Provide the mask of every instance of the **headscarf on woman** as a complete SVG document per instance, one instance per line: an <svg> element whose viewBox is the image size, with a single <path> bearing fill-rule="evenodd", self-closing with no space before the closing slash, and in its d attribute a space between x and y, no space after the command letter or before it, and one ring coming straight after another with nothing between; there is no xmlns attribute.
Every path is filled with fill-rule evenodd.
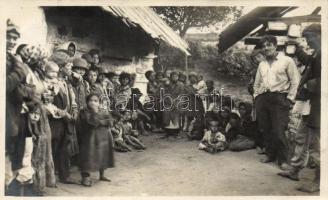
<svg viewBox="0 0 328 200"><path fill-rule="evenodd" d="M26 84L35 89L35 97L29 101L25 101L25 109L23 112L22 117L26 127L21 128L23 133L26 137L26 139L33 138L33 150L30 155L26 155L31 158L31 166L25 166L28 167L33 167L35 173L33 177L34 188L36 192L43 193L45 186L54 187L56 184L53 159L52 160L51 137L51 133L46 110L42 102L42 95L46 89L44 83L44 65L48 56L46 52L43 48L31 45L23 44L17 48L17 52L21 57L24 63L28 65L30 71L26 78ZM38 120L35 120L34 116L38 116Z"/></svg>

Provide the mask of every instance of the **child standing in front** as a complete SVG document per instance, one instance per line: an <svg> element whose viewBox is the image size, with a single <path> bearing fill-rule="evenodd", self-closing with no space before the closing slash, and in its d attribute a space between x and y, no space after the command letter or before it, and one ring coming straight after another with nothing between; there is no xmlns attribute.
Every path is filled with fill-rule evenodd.
<svg viewBox="0 0 328 200"><path fill-rule="evenodd" d="M106 181L110 182L110 179L107 178L104 173L105 169L108 168L114 167L113 144L113 140L112 135L110 131L110 127L112 126L112 119L110 115L105 113L102 113L100 107L100 99L99 94L89 94L86 100L87 108L81 111L79 117L77 129L78 129L78 135L80 143L79 165L81 172L82 180L81 185L90 187L94 184L90 176L90 172L95 171L99 171L99 181Z"/></svg>
<svg viewBox="0 0 328 200"><path fill-rule="evenodd" d="M226 141L225 137L219 130L219 122L217 121L211 121L210 124L210 130L205 132L204 136L199 145L199 149L211 153L216 153L220 151L224 151L226 148Z"/></svg>

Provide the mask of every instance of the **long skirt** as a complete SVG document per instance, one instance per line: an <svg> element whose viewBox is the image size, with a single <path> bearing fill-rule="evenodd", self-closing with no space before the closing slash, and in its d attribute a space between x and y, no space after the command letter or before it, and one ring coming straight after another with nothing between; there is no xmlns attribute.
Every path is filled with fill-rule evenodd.
<svg viewBox="0 0 328 200"><path fill-rule="evenodd" d="M79 162L80 170L89 172L114 167L113 141L113 138L111 133L107 127L101 127L90 130L88 130L83 134L83 138L80 139L80 147Z"/></svg>

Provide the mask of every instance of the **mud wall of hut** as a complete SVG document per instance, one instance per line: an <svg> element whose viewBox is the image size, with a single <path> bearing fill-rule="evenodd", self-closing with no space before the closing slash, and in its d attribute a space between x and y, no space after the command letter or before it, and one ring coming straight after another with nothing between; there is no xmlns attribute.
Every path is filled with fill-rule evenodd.
<svg viewBox="0 0 328 200"><path fill-rule="evenodd" d="M64 9L50 8L44 8L46 18L47 28L47 43L52 50L60 47L69 42L74 42L77 46L76 56L80 56L85 53L94 48L100 50L102 59L100 66L106 71L128 72L135 76L135 80L134 87L138 87L145 95L147 81L144 74L147 70L153 70L153 59L146 56L154 53L156 43L145 33L139 29L128 27L121 22L120 19L114 17L104 12L98 7L89 7L83 8L69 7Z"/></svg>

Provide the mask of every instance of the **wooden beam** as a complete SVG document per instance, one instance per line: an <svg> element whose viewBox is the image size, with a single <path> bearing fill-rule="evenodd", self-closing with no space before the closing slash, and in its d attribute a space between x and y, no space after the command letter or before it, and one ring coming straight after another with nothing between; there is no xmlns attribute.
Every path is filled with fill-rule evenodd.
<svg viewBox="0 0 328 200"><path fill-rule="evenodd" d="M321 11L321 7L317 7L311 14L312 15L319 15L317 14Z"/></svg>
<svg viewBox="0 0 328 200"><path fill-rule="evenodd" d="M219 35L219 44L218 42L219 53L221 53L233 45L263 23L264 22L260 20L260 17L280 17L284 14L292 9L291 7L257 7L245 15L240 18L235 23L231 25L226 29Z"/></svg>
<svg viewBox="0 0 328 200"><path fill-rule="evenodd" d="M244 44L247 45L259 45L260 43L261 37L248 37L244 39Z"/></svg>
<svg viewBox="0 0 328 200"><path fill-rule="evenodd" d="M272 21L280 21L284 22L289 25L292 24L299 24L305 22L321 22L321 15L304 15L304 16L286 17L276 17L278 18L272 17L261 17L261 19L263 22Z"/></svg>

